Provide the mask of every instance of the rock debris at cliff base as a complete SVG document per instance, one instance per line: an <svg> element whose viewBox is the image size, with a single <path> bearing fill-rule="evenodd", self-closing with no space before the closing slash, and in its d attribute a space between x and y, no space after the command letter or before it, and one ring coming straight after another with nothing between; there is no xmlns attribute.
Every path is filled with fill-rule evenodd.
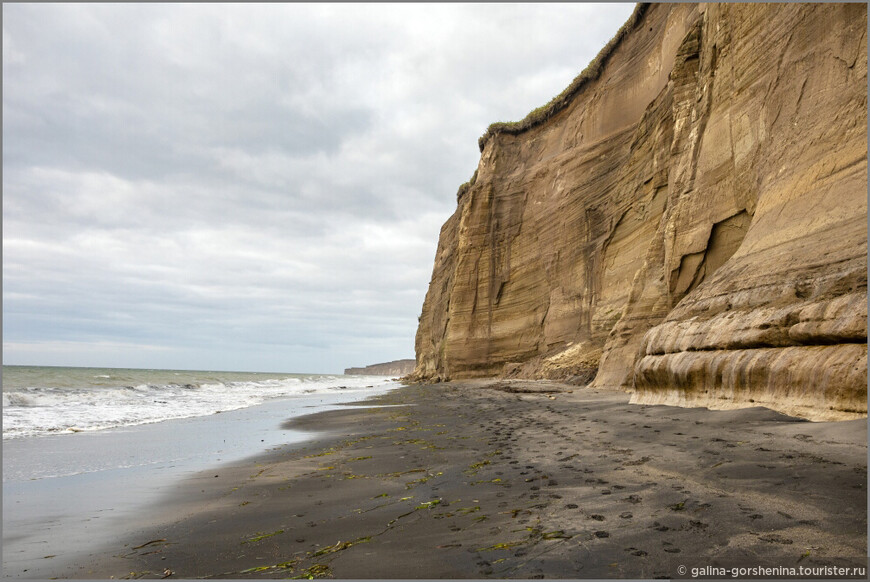
<svg viewBox="0 0 870 582"><path fill-rule="evenodd" d="M599 72L547 119L518 132L488 131L474 180L462 186L455 213L443 226L416 340L417 363L413 378L421 380L486 377L573 379L600 388L630 390L633 401L724 408L760 405L815 420L866 417L867 353L867 90L866 4L653 4L634 16L607 52Z"/></svg>

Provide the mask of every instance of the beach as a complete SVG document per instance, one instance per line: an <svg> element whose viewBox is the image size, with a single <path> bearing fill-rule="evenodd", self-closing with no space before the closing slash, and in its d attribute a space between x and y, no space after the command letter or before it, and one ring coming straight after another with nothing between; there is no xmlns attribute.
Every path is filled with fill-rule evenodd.
<svg viewBox="0 0 870 582"><path fill-rule="evenodd" d="M311 433L280 427L288 418L333 409L342 404L395 389L399 384L384 377L373 377L145 370L4 367L3 514L3 576L43 579L53 576L58 562L74 563L125 533L133 523L140 527L149 522L152 507L175 488L182 487L185 479L213 466L240 461L277 446L307 440Z"/></svg>
<svg viewBox="0 0 870 582"><path fill-rule="evenodd" d="M115 541L71 563L56 562L41 573L66 578L451 578L686 578L721 567L829 568L837 565L866 566L867 420L824 423L806 422L761 408L722 411L628 404L628 394L542 382L470 381L400 388L364 401L297 418L275 429L310 431L312 440L280 446L255 457L216 466L187 478L115 533Z"/></svg>

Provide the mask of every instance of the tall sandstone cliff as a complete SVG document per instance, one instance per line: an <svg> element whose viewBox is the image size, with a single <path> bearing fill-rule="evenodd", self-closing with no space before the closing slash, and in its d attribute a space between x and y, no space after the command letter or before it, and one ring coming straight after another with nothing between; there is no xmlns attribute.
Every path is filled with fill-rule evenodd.
<svg viewBox="0 0 870 582"><path fill-rule="evenodd" d="M481 139L481 158L473 181L459 189L457 211L443 226L417 334L415 379L427 381L490 376L566 379L603 388L629 390L635 402L726 408L760 405L812 419L841 419L866 415L867 353L867 83L866 6L862 4L656 4L640 7L575 91L521 127L495 124Z"/></svg>

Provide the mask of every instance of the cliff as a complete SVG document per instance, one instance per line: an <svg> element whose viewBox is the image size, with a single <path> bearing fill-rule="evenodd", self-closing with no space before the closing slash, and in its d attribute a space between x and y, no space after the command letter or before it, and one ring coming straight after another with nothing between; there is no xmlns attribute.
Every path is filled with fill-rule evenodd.
<svg viewBox="0 0 870 582"><path fill-rule="evenodd" d="M398 376L405 376L412 373L415 367L415 360L411 359L405 359L383 363L370 365L362 368L358 367L348 368L344 370L344 375L375 375Z"/></svg>
<svg viewBox="0 0 870 582"><path fill-rule="evenodd" d="M616 37L565 92L521 122L492 124L480 141L482 156L472 180L459 188L456 213L443 225L416 339L417 364L412 379L431 381L489 376L563 379L633 392L632 401L723 408L761 405L814 420L866 416L867 302L867 89L866 4L656 4L639 7Z"/></svg>

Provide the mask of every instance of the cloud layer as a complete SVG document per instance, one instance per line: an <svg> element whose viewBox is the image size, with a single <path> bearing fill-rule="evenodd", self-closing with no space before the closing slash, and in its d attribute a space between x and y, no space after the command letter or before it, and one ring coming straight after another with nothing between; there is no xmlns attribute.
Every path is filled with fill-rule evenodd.
<svg viewBox="0 0 870 582"><path fill-rule="evenodd" d="M439 228L455 208L455 190L476 169L477 139L491 121L519 119L564 89L630 15L633 4L477 4L473 5L357 4L4 4L3 9L3 299L4 363L315 372L339 372L345 367L412 356L416 322L430 276Z"/></svg>

